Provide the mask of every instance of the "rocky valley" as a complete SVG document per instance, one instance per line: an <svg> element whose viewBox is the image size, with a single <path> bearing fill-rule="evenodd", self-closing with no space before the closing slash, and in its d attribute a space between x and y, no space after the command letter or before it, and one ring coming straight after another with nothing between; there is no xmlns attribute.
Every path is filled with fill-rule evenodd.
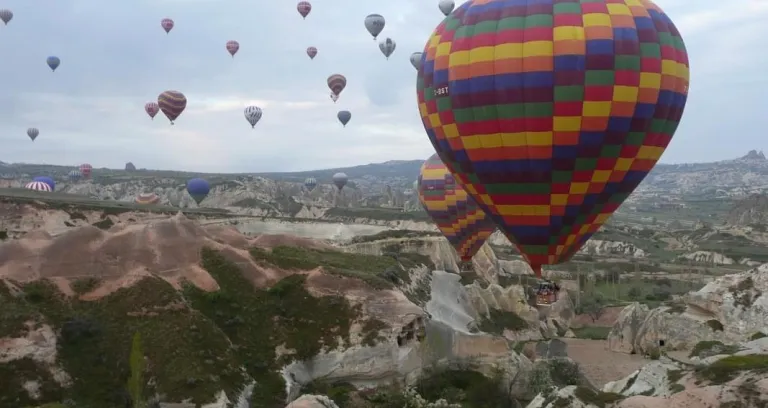
<svg viewBox="0 0 768 408"><path fill-rule="evenodd" d="M544 273L565 288L552 306L536 306L530 293L536 279L505 236L496 232L473 259L471 270L462 269L455 253L409 192L420 162L396 162L308 173L249 175L205 175L214 187L199 206L184 193L183 182L192 175L144 170L94 170L93 180L70 183L64 178L68 169L44 169L61 183L54 194L18 189L20 180L43 170L31 165L5 165L0 208L0 408L244 407L339 408L513 407L544 408L768 407L768 232L764 225L762 185L768 186L768 165L758 152L723 163L658 167L611 221L569 262L547 268ZM346 171L351 180L340 195L328 183L335 171ZM134 204L135 195L152 191L162 199L155 205ZM318 187L311 193L301 188L304 177L318 177ZM706 178L713 191L692 188Z"/></svg>

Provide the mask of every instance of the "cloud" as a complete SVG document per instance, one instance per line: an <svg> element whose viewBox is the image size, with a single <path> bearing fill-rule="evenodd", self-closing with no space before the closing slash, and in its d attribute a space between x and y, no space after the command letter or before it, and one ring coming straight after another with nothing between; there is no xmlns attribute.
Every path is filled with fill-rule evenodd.
<svg viewBox="0 0 768 408"><path fill-rule="evenodd" d="M89 162L98 167L122 167L127 160L141 167L223 172L301 170L400 159L426 158L432 150L422 127L415 100L415 73L408 60L412 52L422 50L427 37L442 18L435 1L392 0L378 3L350 0L313 0L313 10L305 21L300 18L293 2L272 2L264 0L139 0L115 3L80 0L53 2L42 8L26 0L6 0L3 6L14 10L15 18L9 26L0 28L0 76L4 81L0 96L0 160L70 164ZM691 92L685 118L663 161L703 161L742 155L743 151L761 147L762 94L756 84L765 85L764 23L768 17L768 2L761 0L657 0L677 24L685 39L692 64ZM168 88L184 92L190 103L174 127L160 114L152 122L143 111L143 105ZM373 12L386 16L388 25L380 37L395 39L398 48L388 61L379 51L378 45L364 29L363 18ZM348 84L337 103L331 102L325 79L336 72L347 76ZM262 107L265 116L253 130L243 116L243 109L251 104ZM53 74L44 63L49 54L61 57L62 66ZM352 111L352 120L345 129L337 120L336 113L343 109ZM230 40L240 41L241 49L233 60L223 46ZM168 36L161 30L160 19L170 16L177 24ZM39 127L41 134L34 144L24 135L28 127ZM313 61L304 54L307 46L317 46L319 53Z"/></svg>

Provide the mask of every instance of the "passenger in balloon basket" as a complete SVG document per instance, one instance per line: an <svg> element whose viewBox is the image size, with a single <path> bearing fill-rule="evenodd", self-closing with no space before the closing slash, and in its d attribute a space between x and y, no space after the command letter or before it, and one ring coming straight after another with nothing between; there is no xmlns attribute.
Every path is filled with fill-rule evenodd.
<svg viewBox="0 0 768 408"><path fill-rule="evenodd" d="M474 272L474 269L473 264L471 259L467 260L460 260L458 264L460 272L465 273L470 272Z"/></svg>

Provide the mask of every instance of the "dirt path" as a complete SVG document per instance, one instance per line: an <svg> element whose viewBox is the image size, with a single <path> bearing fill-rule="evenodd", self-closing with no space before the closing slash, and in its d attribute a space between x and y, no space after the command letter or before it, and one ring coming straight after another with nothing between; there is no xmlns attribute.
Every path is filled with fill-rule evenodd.
<svg viewBox="0 0 768 408"><path fill-rule="evenodd" d="M580 365L584 374L591 383L598 387L602 387L605 383L618 380L623 378L650 362L650 361L638 355L633 355L609 351L607 348L607 342L603 340L571 339L566 338L561 340L566 342L568 347L567 350L569 357Z"/></svg>

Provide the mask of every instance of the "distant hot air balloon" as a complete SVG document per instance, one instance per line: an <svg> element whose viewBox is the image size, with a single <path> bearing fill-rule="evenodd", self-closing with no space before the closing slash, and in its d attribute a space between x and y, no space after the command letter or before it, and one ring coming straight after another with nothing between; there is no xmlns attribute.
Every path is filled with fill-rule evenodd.
<svg viewBox="0 0 768 408"><path fill-rule="evenodd" d="M125 165L125 171L132 172L132 171L136 171L136 166L131 162L127 162Z"/></svg>
<svg viewBox="0 0 768 408"><path fill-rule="evenodd" d="M386 38L386 39L382 41L379 43L379 47L381 51L385 56L388 60L396 48L396 43L390 38Z"/></svg>
<svg viewBox="0 0 768 408"><path fill-rule="evenodd" d="M174 28L175 24L173 20L169 18L165 18L161 20L161 25L164 30L167 34Z"/></svg>
<svg viewBox="0 0 768 408"><path fill-rule="evenodd" d="M162 93L158 96L158 104L160 109L170 121L171 125L173 125L175 120L182 114L186 107L187 103L187 99L181 92L170 90Z"/></svg>
<svg viewBox="0 0 768 408"><path fill-rule="evenodd" d="M26 184L25 187L27 189L38 191L48 192L52 192L53 190L50 185L44 182L40 181L33 181Z"/></svg>
<svg viewBox="0 0 768 408"><path fill-rule="evenodd" d="M344 75L338 74L334 74L329 76L327 80L327 84L331 92L331 96L335 103L341 92L346 88L347 81Z"/></svg>
<svg viewBox="0 0 768 408"><path fill-rule="evenodd" d="M155 102L149 102L145 104L145 110L152 120L153 120L155 116L156 116L160 109L159 105Z"/></svg>
<svg viewBox="0 0 768 408"><path fill-rule="evenodd" d="M28 137L33 141L39 136L39 130L36 128L28 128L27 133Z"/></svg>
<svg viewBox="0 0 768 408"><path fill-rule="evenodd" d="M189 194L194 200L198 205L206 198L210 191L210 187L209 183L205 180L200 178L194 178L189 180L187 184L187 190Z"/></svg>
<svg viewBox="0 0 768 408"><path fill-rule="evenodd" d="M251 124L252 128L255 128L255 126L260 120L262 116L262 112L261 108L254 106L247 106L244 111L244 115L247 121Z"/></svg>
<svg viewBox="0 0 768 408"><path fill-rule="evenodd" d="M0 9L0 18L4 23L6 25L12 20L14 15L12 11L6 9L2 9L1 11Z"/></svg>
<svg viewBox="0 0 768 408"><path fill-rule="evenodd" d="M49 192L50 191L55 191L56 184L54 180L50 177L44 176L38 176L33 179L33 182L41 182L47 184L50 188Z"/></svg>
<svg viewBox="0 0 768 408"><path fill-rule="evenodd" d="M454 248L463 262L469 262L494 231L496 227L492 220L480 209L475 201L461 186L457 184L454 177L435 153L421 167L417 188L420 202L435 223Z"/></svg>
<svg viewBox="0 0 768 408"><path fill-rule="evenodd" d="M385 26L385 21L384 17L379 14L370 14L365 18L364 23L366 30L372 35L374 40L376 40L378 35L382 32Z"/></svg>
<svg viewBox="0 0 768 408"><path fill-rule="evenodd" d="M80 165L79 170L82 175L83 178L87 179L91 177L93 168L91 164L85 163Z"/></svg>
<svg viewBox="0 0 768 408"><path fill-rule="evenodd" d="M453 10L455 6L455 4L453 0L440 0L438 4L438 6L441 12L446 16L448 16Z"/></svg>
<svg viewBox="0 0 768 408"><path fill-rule="evenodd" d="M226 44L226 49L230 54L233 58L238 51L240 47L239 43L236 41L228 41Z"/></svg>
<svg viewBox="0 0 768 408"><path fill-rule="evenodd" d="M350 112L346 110L342 110L337 113L337 117L344 127L345 127L348 122L350 121L351 117L351 112Z"/></svg>
<svg viewBox="0 0 768 408"><path fill-rule="evenodd" d="M341 172L334 174L332 178L333 182L338 189L340 191L341 191L348 181L348 176L344 173Z"/></svg>
<svg viewBox="0 0 768 408"><path fill-rule="evenodd" d="M156 204L160 202L160 197L156 194L152 192L147 193L142 193L138 194L135 198L135 203L143 205L151 205Z"/></svg>
<svg viewBox="0 0 768 408"><path fill-rule="evenodd" d="M687 98L689 79L688 59L682 38L669 17L651 1L626 2L576 2L574 9L561 2L547 9L539 0L469 0L454 10L436 29L424 47L425 60L417 78L418 106L428 138L443 162L488 216L493 219L540 278L542 266L566 262L602 226L655 165L672 138L682 116ZM531 40L544 32L556 37L548 48ZM516 61L525 70L512 69L508 61ZM535 27L531 21L547 22L548 27ZM477 23L489 28L479 31Z"/></svg>
<svg viewBox="0 0 768 408"><path fill-rule="evenodd" d="M310 59L314 59L318 52L317 48L315 47L311 46L307 48L306 52Z"/></svg>
<svg viewBox="0 0 768 408"><path fill-rule="evenodd" d="M417 71L421 68L422 62L421 64L423 52L415 52L411 54L410 59L411 64L412 64Z"/></svg>
<svg viewBox="0 0 768 408"><path fill-rule="evenodd" d="M305 19L310 12L312 8L311 4L309 2L305 1L300 1L297 5L297 9L300 15Z"/></svg>
<svg viewBox="0 0 768 408"><path fill-rule="evenodd" d="M310 177L306 179L305 178L304 185L310 192L314 190L316 188L317 184L317 180L313 177Z"/></svg>
<svg viewBox="0 0 768 408"><path fill-rule="evenodd" d="M61 62L60 58L55 56L50 56L46 59L46 63L53 72L60 66Z"/></svg>
<svg viewBox="0 0 768 408"><path fill-rule="evenodd" d="M71 170L68 174L69 179L73 182L77 182L78 181L82 178L82 173L78 170Z"/></svg>

